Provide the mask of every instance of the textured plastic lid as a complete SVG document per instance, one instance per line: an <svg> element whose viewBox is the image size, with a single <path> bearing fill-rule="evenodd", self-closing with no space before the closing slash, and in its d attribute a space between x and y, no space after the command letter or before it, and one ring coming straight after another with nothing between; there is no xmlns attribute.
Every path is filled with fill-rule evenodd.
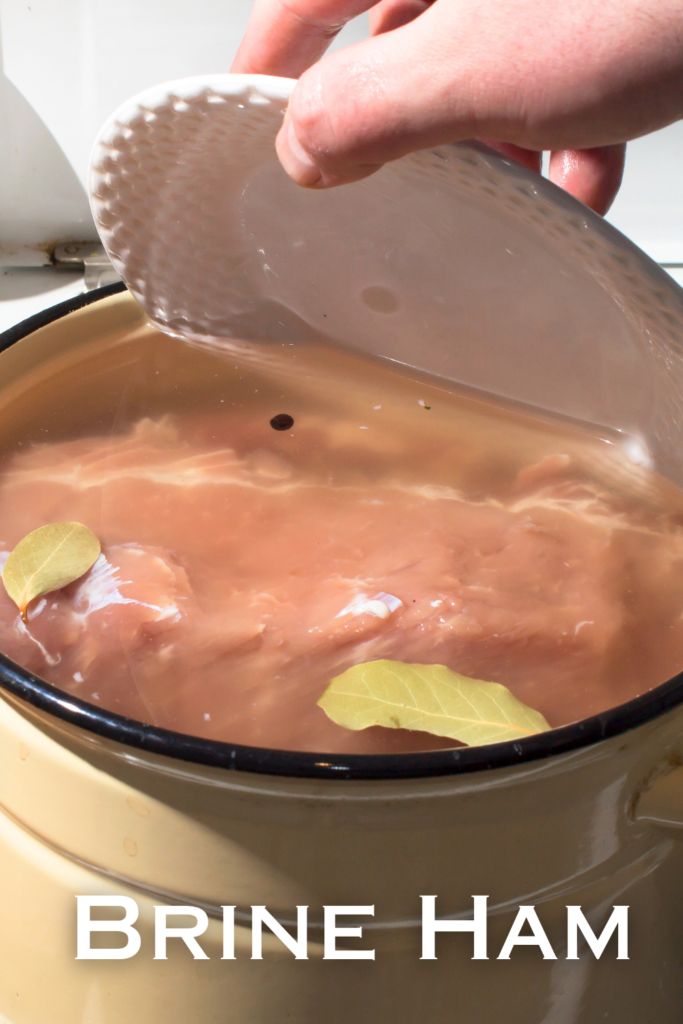
<svg viewBox="0 0 683 1024"><path fill-rule="evenodd" d="M93 149L90 196L94 217L111 260L150 317L165 330L197 338L278 342L321 336L508 398L630 433L642 440L661 468L681 477L678 431L681 415L679 339L683 322L682 293L655 264L600 218L544 180L475 144L444 147L406 157L363 181L332 190L310 191L294 186L280 167L272 145L294 82L264 77L223 75L164 83L128 101L105 125Z"/></svg>

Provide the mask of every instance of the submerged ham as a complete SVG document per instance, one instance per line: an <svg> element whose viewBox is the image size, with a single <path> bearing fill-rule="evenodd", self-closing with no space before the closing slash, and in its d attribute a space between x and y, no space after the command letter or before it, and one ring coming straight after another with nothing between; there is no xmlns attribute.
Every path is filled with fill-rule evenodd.
<svg viewBox="0 0 683 1024"><path fill-rule="evenodd" d="M40 445L7 461L0 483L0 560L27 531L47 522L76 519L90 526L102 541L102 556L77 584L34 603L25 626L5 593L0 594L2 648L12 659L73 694L155 725L233 742L308 750L381 752L449 745L436 737L378 729L353 734L331 723L315 704L331 677L353 664L378 658L445 664L465 674L503 683L557 726L619 704L676 673L683 658L683 540L674 515L647 513L578 473L571 457L561 453L529 466L497 497L463 493L444 483L365 471L330 474L314 459L299 466L283 442L246 430L229 444L211 416L141 421L126 435ZM323 445L320 423L300 426L300 436L345 462L344 437L329 435Z"/></svg>

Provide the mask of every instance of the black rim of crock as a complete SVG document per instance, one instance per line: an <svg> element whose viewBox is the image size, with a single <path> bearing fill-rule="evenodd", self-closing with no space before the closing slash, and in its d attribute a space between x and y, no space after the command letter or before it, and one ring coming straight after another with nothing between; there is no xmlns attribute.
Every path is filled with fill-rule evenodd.
<svg viewBox="0 0 683 1024"><path fill-rule="evenodd" d="M304 752L253 747L203 739L146 724L93 705L43 681L0 654L0 686L12 696L71 725L149 753L214 767L278 776L326 779L381 780L445 776L482 770L508 767L574 751L626 732L651 720L683 703L683 671L671 680L628 702L576 723L523 739L478 747L466 747L424 752L383 755L353 755ZM125 285L119 282L77 296L33 315L0 335L0 352L48 324L74 311L125 290Z"/></svg>

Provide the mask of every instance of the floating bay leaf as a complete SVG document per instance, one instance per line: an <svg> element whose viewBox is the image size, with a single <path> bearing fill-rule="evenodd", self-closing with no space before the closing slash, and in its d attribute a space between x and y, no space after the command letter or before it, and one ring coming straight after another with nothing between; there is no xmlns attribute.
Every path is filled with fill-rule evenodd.
<svg viewBox="0 0 683 1024"><path fill-rule="evenodd" d="M48 524L32 531L19 542L11 553L4 566L2 577L6 591L19 609L23 620L27 621L28 608L32 601L39 597L62 588L76 581L90 569L100 554L100 542L90 529L79 523L68 522Z"/></svg>
<svg viewBox="0 0 683 1024"><path fill-rule="evenodd" d="M409 664L391 660L378 660L352 667L332 680L318 703L332 721L345 728L359 730L373 726L419 730L458 741L468 745L481 745L519 738L551 728L542 715L522 703L503 685L466 677L442 665Z"/></svg>

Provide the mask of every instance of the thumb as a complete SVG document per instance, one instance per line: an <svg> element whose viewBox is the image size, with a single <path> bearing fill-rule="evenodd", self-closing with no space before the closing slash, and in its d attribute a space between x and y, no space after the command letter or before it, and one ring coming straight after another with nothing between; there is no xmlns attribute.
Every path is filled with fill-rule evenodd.
<svg viewBox="0 0 683 1024"><path fill-rule="evenodd" d="M277 142L278 155L287 173L299 184L310 187L326 187L363 178L383 164L415 150L483 134L481 120L472 118L466 96L472 92L457 72L449 74L447 82L433 70L447 65L428 23L429 10L413 22L322 59L303 74L294 91Z"/></svg>

